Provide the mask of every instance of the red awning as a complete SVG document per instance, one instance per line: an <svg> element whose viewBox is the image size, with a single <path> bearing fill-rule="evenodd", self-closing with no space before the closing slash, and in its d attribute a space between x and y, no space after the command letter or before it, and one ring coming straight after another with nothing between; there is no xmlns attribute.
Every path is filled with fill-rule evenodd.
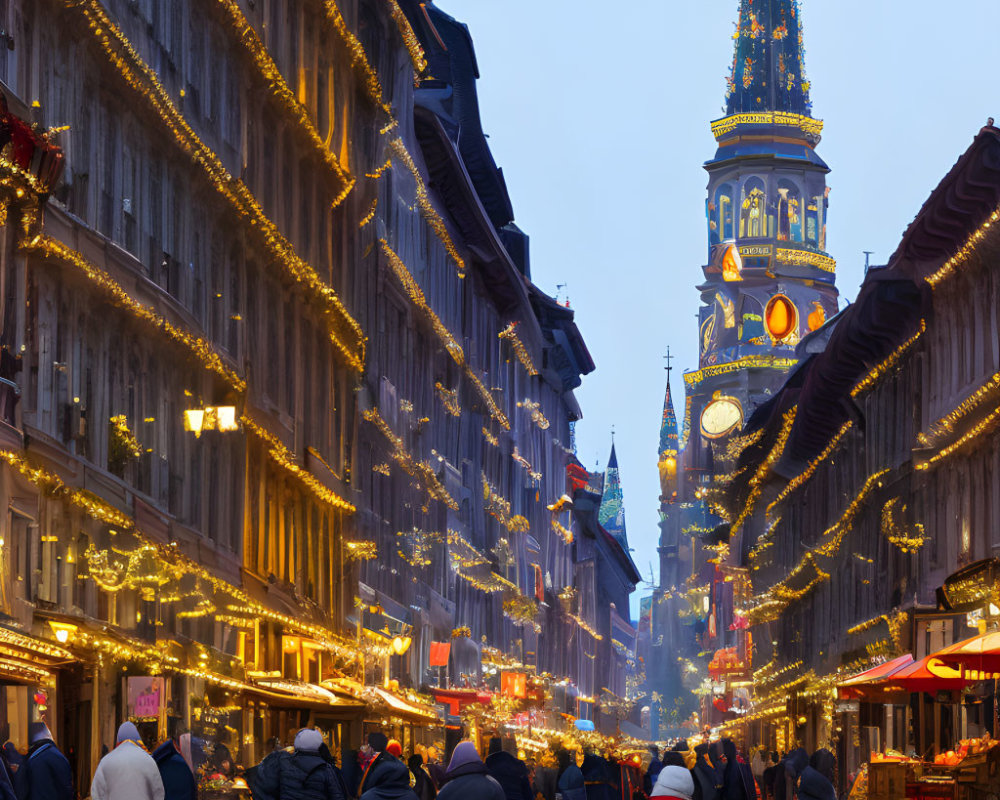
<svg viewBox="0 0 1000 800"><path fill-rule="evenodd" d="M1000 632L992 632L961 641L945 648L932 655L947 664L962 667L967 671L973 671L981 673L1000 673Z"/></svg>
<svg viewBox="0 0 1000 800"><path fill-rule="evenodd" d="M448 705L450 714L457 715L461 709L467 706L477 704L485 705L492 702L493 693L481 691L474 689L431 689L435 702Z"/></svg>
<svg viewBox="0 0 1000 800"><path fill-rule="evenodd" d="M879 665L856 675L838 684L839 697L843 700L860 698L866 694L880 689L878 682L883 679L914 663L912 655L906 654Z"/></svg>
<svg viewBox="0 0 1000 800"><path fill-rule="evenodd" d="M961 670L949 666L932 654L898 670L880 681L889 692L897 689L912 692L959 691L973 681L962 677Z"/></svg>

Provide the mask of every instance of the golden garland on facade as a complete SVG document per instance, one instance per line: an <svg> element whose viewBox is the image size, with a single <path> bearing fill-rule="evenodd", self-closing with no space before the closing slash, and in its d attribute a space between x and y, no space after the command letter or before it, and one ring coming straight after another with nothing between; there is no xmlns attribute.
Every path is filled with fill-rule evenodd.
<svg viewBox="0 0 1000 800"><path fill-rule="evenodd" d="M920 338L926 331L926 321L921 319L918 331L901 345L882 362L871 370L851 391L852 398L857 398L860 394L876 385L880 380L894 368L899 361Z"/></svg>
<svg viewBox="0 0 1000 800"><path fill-rule="evenodd" d="M989 217L966 241L964 245L938 270L925 279L935 290L943 282L955 274L959 266L965 263L975 251L977 246L986 236L1000 219L1000 209L996 209Z"/></svg>
<svg viewBox="0 0 1000 800"><path fill-rule="evenodd" d="M916 438L923 447L933 447L939 444L954 432L956 427L967 416L977 409L984 403L1000 402L1000 371L992 376L982 385L965 398L957 407L931 425L929 431L919 433Z"/></svg>
<svg viewBox="0 0 1000 800"><path fill-rule="evenodd" d="M540 403L527 398L517 403L517 407L526 410L530 415L532 422L542 431L547 430L550 426L550 422L540 410Z"/></svg>
<svg viewBox="0 0 1000 800"><path fill-rule="evenodd" d="M510 422L467 361L462 347L429 305L423 292L418 283L403 261L389 245L385 239L380 239L379 243L389 265L417 310L421 312L445 349L471 382L493 418L506 430L510 430Z"/></svg>
<svg viewBox="0 0 1000 800"><path fill-rule="evenodd" d="M435 389L439 398L448 414L456 418L461 416L462 410L459 401L458 390L449 390L439 381L435 383Z"/></svg>
<svg viewBox="0 0 1000 800"><path fill-rule="evenodd" d="M498 334L498 338L508 341L514 351L515 355L526 371L532 377L540 375L532 360L525 346L515 331L519 322L513 321Z"/></svg>
<svg viewBox="0 0 1000 800"><path fill-rule="evenodd" d="M245 415L240 420L245 429L261 441L266 446L270 459L288 473L307 489L320 501L338 510L353 514L356 510L355 506L319 481L312 473L298 464L294 456L277 437Z"/></svg>
<svg viewBox="0 0 1000 800"><path fill-rule="evenodd" d="M797 411L796 405L784 413L782 425L774 445L768 455L749 482L750 492L746 502L740 512L732 523L732 529L736 531L751 514L763 490L763 483L773 466L781 457L793 426Z"/></svg>
<svg viewBox="0 0 1000 800"><path fill-rule="evenodd" d="M215 373L240 394L246 391L246 381L229 367L211 343L184 330L133 298L105 271L90 262L77 252L51 237L40 235L20 247L21 252L42 257L79 270L86 277L115 305L128 311L138 319L165 333L171 340L185 348L191 357L200 363L205 369Z"/></svg>
<svg viewBox="0 0 1000 800"><path fill-rule="evenodd" d="M388 0L392 18L397 25L401 36L409 54L415 71L418 75L424 72L428 66L424 51L408 19L396 0Z"/></svg>
<svg viewBox="0 0 1000 800"><path fill-rule="evenodd" d="M898 517L906 515L908 505L902 504L899 497L888 500L883 507L881 515L881 531L890 543L899 549L904 554L917 553L929 539L922 524L915 523L912 532L900 524Z"/></svg>
<svg viewBox="0 0 1000 800"><path fill-rule="evenodd" d="M841 440L853 426L853 421L847 421L834 436L820 455L811 461L804 471L790 481L773 502L769 504L766 510L767 515L771 514L772 510L782 502L791 494L804 484L809 481L820 465L825 462Z"/></svg>
<svg viewBox="0 0 1000 800"><path fill-rule="evenodd" d="M323 0L327 18L346 47L351 66L358 74L370 100L380 109L391 117L391 108L384 99L384 92L377 74L369 62L363 46L355 34L351 32L335 0Z"/></svg>
<svg viewBox="0 0 1000 800"><path fill-rule="evenodd" d="M797 266L811 266L829 273L836 273L836 261L830 256L816 252L796 249L776 248L775 255L778 261L782 263Z"/></svg>
<svg viewBox="0 0 1000 800"><path fill-rule="evenodd" d="M349 367L359 372L363 369L365 338L360 326L348 312L333 289L324 283L314 268L298 256L294 248L267 216L246 185L228 172L219 157L204 144L170 98L154 70L147 65L121 31L110 19L98 0L64 0L67 8L77 11L81 15L98 46L126 83L147 102L172 136L176 144L192 161L203 169L212 186L261 239L263 246L290 277L325 307L330 339Z"/></svg>

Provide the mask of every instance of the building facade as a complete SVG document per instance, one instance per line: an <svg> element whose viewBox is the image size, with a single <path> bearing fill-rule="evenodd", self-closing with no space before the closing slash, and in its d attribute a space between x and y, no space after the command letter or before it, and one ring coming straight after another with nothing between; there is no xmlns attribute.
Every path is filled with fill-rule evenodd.
<svg viewBox="0 0 1000 800"><path fill-rule="evenodd" d="M82 788L123 717L137 718L148 742L187 726L238 764L250 765L304 723L318 724L334 748L357 746L366 724L390 723L407 738L441 722L431 690L502 693L504 671L531 675L536 695L562 687L546 710L586 714L568 690L598 692L592 647L604 622L564 606L574 590L591 603L597 586L585 578L595 555L583 543L587 514L573 509L572 425L582 416L572 392L594 367L571 312L532 284L527 237L514 225L510 200L478 120L475 54L466 28L431 5L412 2L35 0L0 4L2 108L2 403L0 487L4 501L0 688L6 737L24 747L27 723L44 718L71 759Z"/></svg>

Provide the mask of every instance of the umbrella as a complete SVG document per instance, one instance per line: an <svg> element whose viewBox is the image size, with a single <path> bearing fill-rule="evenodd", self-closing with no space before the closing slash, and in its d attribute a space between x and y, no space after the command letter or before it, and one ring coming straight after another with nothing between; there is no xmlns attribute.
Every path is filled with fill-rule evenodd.
<svg viewBox="0 0 1000 800"><path fill-rule="evenodd" d="M914 663L912 655L906 654L867 670L841 682L838 685L840 699L844 700L860 698L864 696L881 690L878 681Z"/></svg>
<svg viewBox="0 0 1000 800"><path fill-rule="evenodd" d="M976 671L982 673L1000 673L1000 632L994 632L976 636L949 646L933 655L946 664L961 666L968 670Z"/></svg>

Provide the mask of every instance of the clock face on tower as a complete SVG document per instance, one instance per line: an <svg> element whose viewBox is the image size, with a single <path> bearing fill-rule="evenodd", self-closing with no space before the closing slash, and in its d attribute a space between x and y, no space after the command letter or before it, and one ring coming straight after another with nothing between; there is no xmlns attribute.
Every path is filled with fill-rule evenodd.
<svg viewBox="0 0 1000 800"><path fill-rule="evenodd" d="M721 396L714 399L706 406L701 415L701 431L704 436L711 439L717 439L726 435L742 424L743 420L743 410L738 398Z"/></svg>

